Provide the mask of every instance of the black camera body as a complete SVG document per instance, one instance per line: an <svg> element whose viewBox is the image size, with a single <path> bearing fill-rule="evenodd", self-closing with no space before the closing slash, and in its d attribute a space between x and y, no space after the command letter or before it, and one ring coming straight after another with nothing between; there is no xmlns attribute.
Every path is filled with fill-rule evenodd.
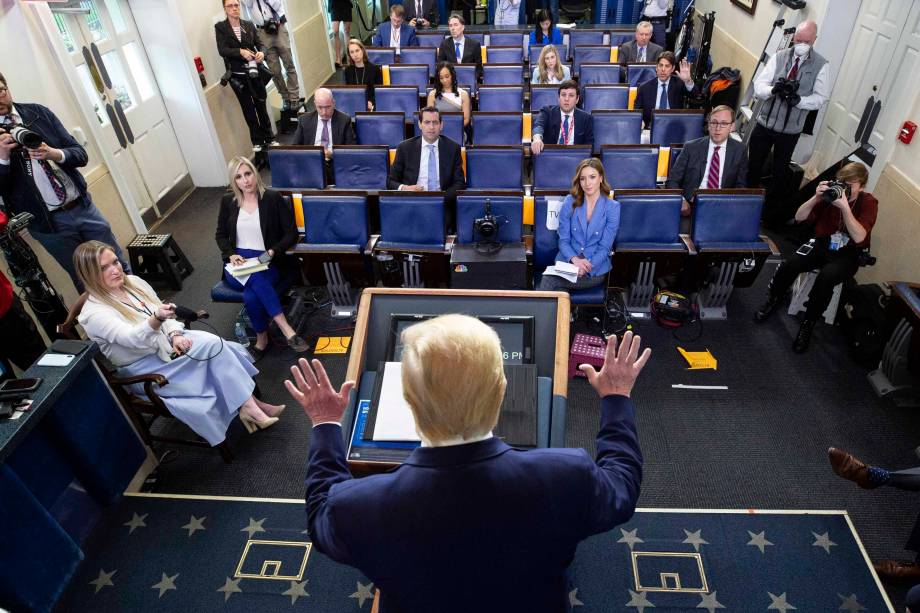
<svg viewBox="0 0 920 613"><path fill-rule="evenodd" d="M827 182L827 188L822 195L824 201L831 203L844 196L848 198L851 192L849 185L843 181L835 180Z"/></svg>
<svg viewBox="0 0 920 613"><path fill-rule="evenodd" d="M14 124L0 128L1 132L10 134L16 143L24 147L31 149L35 149L41 146L43 139L40 135L21 125Z"/></svg>
<svg viewBox="0 0 920 613"><path fill-rule="evenodd" d="M775 83L773 87L772 92L774 95L790 104L794 104L798 102L795 98L799 98L797 93L799 86L799 81L781 77Z"/></svg>
<svg viewBox="0 0 920 613"><path fill-rule="evenodd" d="M493 241L498 232L498 221L492 212L490 199L486 199L484 215L480 218L475 218L473 226L474 235L483 241Z"/></svg>
<svg viewBox="0 0 920 613"><path fill-rule="evenodd" d="M263 28L265 32L270 35L275 35L279 32L280 23L279 21L273 19L265 21Z"/></svg>

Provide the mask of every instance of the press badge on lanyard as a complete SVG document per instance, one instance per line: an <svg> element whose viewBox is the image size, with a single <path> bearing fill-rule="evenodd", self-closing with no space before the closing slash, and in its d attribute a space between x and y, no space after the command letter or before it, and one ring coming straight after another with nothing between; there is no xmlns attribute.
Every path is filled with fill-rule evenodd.
<svg viewBox="0 0 920 613"><path fill-rule="evenodd" d="M838 231L830 236L829 250L836 251L847 245L850 239L848 235Z"/></svg>

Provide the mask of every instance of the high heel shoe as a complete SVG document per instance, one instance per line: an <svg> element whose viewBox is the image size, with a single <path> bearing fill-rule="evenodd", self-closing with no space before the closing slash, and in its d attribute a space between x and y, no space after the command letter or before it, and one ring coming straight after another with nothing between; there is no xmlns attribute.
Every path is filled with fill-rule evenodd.
<svg viewBox="0 0 920 613"><path fill-rule="evenodd" d="M283 411L284 411L286 407L285 403L277 406L277 410L273 413L269 413L266 409L261 406L259 407L261 411L267 415L267 416L276 418L280 416ZM270 406L272 405L267 405Z"/></svg>
<svg viewBox="0 0 920 613"><path fill-rule="evenodd" d="M273 425L280 420L276 417L269 417L263 421L258 421L253 417L241 411L239 414L239 418L250 435L257 430L263 430Z"/></svg>

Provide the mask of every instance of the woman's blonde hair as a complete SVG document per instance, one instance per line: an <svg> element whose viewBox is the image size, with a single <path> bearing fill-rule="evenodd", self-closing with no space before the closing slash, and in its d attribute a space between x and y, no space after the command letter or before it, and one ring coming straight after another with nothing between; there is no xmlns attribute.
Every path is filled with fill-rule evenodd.
<svg viewBox="0 0 920 613"><path fill-rule="evenodd" d="M503 354L498 336L492 328L475 318L457 314L448 314L413 325L401 332L403 394L413 413L419 433L434 442L457 437L468 439L486 434L494 428L497 422L506 384L503 367Z"/></svg>
<svg viewBox="0 0 920 613"><path fill-rule="evenodd" d="M564 75L562 67L562 61L555 46L551 44L546 44L542 49L538 58L538 83L545 84L549 82L549 77L547 70L545 59L550 53L555 54L556 58L556 66L554 71L554 75L558 81L562 81Z"/></svg>
<svg viewBox="0 0 920 613"><path fill-rule="evenodd" d="M573 198L573 209L582 205L584 201L584 192L580 182L580 176L583 170L589 167L595 169L599 174L601 179L600 192L603 196L608 196L611 191L611 187L607 181L604 167L601 161L597 158L586 158L579 163L574 174L572 182L571 194Z"/></svg>
<svg viewBox="0 0 920 613"><path fill-rule="evenodd" d="M236 156L228 163L229 184L229 188L233 193L238 207L242 205L243 195L241 190L236 183L236 176L242 166L248 166L254 174L259 198L263 196L266 190L260 174L251 160L243 156Z"/></svg>
<svg viewBox="0 0 920 613"><path fill-rule="evenodd" d="M104 282L101 261L102 256L105 251L110 251L115 254L114 248L108 244L94 240L81 243L73 253L73 264L78 276L91 296L113 308L127 320L137 322L147 319L148 315L141 313L129 307L112 296L109 289ZM125 274L125 289L147 304L150 309L154 310L163 303L154 295L150 295L131 281L130 277Z"/></svg>
<svg viewBox="0 0 920 613"><path fill-rule="evenodd" d="M846 182L856 182L860 183L860 188L865 187L869 176L868 169L862 163L856 162L850 162L839 169L836 174L836 179Z"/></svg>
<svg viewBox="0 0 920 613"><path fill-rule="evenodd" d="M351 45L355 45L359 47L362 51L363 61L366 65L369 61L369 59L366 48L362 41L356 38L352 38L348 40L346 47L348 62L348 64L353 66L354 64L349 51Z"/></svg>

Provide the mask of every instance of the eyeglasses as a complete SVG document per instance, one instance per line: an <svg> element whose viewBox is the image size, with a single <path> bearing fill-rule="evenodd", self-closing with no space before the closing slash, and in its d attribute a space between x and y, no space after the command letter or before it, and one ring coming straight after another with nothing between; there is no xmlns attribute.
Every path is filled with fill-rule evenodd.
<svg viewBox="0 0 920 613"><path fill-rule="evenodd" d="M732 125L732 122L728 122L710 121L708 125L714 128L726 128Z"/></svg>

